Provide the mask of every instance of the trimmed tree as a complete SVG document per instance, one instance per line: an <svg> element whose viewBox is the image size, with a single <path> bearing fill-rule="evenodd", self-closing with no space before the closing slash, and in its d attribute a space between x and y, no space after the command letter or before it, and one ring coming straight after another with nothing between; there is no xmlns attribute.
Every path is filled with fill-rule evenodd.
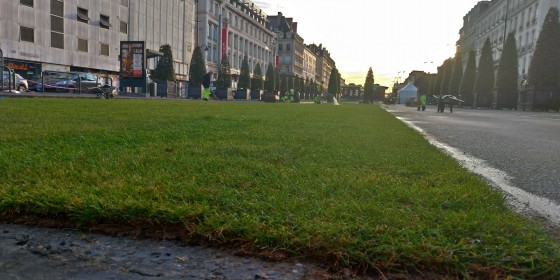
<svg viewBox="0 0 560 280"><path fill-rule="evenodd" d="M486 39L482 49L481 54L477 76L475 86L476 103L475 107L488 107L488 108L492 106L492 92L494 88L495 79L494 76L494 68L490 40Z"/></svg>
<svg viewBox="0 0 560 280"><path fill-rule="evenodd" d="M273 93L275 89L276 85L275 74L274 67L272 63L269 63L266 74L266 79L264 82L264 90L268 93Z"/></svg>
<svg viewBox="0 0 560 280"><path fill-rule="evenodd" d="M462 59L460 52L459 54L458 52L453 60L453 65L454 65L450 81L449 92L449 94L457 96L459 93L460 84L463 76L463 72Z"/></svg>
<svg viewBox="0 0 560 280"><path fill-rule="evenodd" d="M336 67L332 69L330 74L329 81L328 85L327 92L334 96L336 96L338 92L338 84L339 86L338 78L339 76Z"/></svg>
<svg viewBox="0 0 560 280"><path fill-rule="evenodd" d="M242 62L238 84L238 89L249 89L251 85L250 75L250 71L248 63L248 59L245 55L244 58Z"/></svg>
<svg viewBox="0 0 560 280"><path fill-rule="evenodd" d="M453 58L449 58L444 61L441 71L442 69L442 81L440 93L443 95L445 95L449 94L449 91L451 79L453 68Z"/></svg>
<svg viewBox="0 0 560 280"><path fill-rule="evenodd" d="M251 89L254 90L262 90L263 88L263 80L261 67L259 63L257 63L254 70L253 75L253 77L251 81Z"/></svg>
<svg viewBox="0 0 560 280"><path fill-rule="evenodd" d="M282 75L281 77L280 75L280 82L279 87L280 95L281 97L285 96L286 93L288 89L287 81L287 77L286 75Z"/></svg>
<svg viewBox="0 0 560 280"><path fill-rule="evenodd" d="M510 33L507 38L502 55L500 59L499 65L496 77L497 107L499 108L510 108L512 109L517 108L518 92L518 61L516 41L514 33Z"/></svg>
<svg viewBox="0 0 560 280"><path fill-rule="evenodd" d="M538 89L555 89L559 88L560 78L560 43L560 33L559 12L557 8L553 7L549 9L536 44L536 48L532 59L528 73L528 80L529 86Z"/></svg>
<svg viewBox="0 0 560 280"><path fill-rule="evenodd" d="M438 95L438 96L442 94L441 88L442 88L443 79L444 75L444 69L445 61L441 66L437 67L437 72L432 92L433 92L433 95Z"/></svg>
<svg viewBox="0 0 560 280"><path fill-rule="evenodd" d="M222 57L222 59L218 74L218 79L217 77L216 85L218 89L226 89L230 87L232 82L231 77L231 71L228 57L226 55Z"/></svg>
<svg viewBox="0 0 560 280"><path fill-rule="evenodd" d="M374 77L372 67L370 67L367 73L364 85L364 89L363 102L367 104L373 102L374 90Z"/></svg>
<svg viewBox="0 0 560 280"><path fill-rule="evenodd" d="M263 80L261 67L259 63L257 63L254 69L253 73L253 77L251 80L251 99L254 100L260 100L261 91L263 87Z"/></svg>
<svg viewBox="0 0 560 280"><path fill-rule="evenodd" d="M459 91L459 93L467 106L474 106L474 88L476 76L476 54L474 51L470 51L467 63Z"/></svg>
<svg viewBox="0 0 560 280"><path fill-rule="evenodd" d="M191 85L200 85L203 81L206 72L203 55L202 56L201 48L198 46L194 48L193 54L191 60L191 64L189 68L189 81Z"/></svg>
<svg viewBox="0 0 560 280"><path fill-rule="evenodd" d="M163 57L160 57L157 64L152 76L153 80L166 81L175 81L176 78L173 63L173 56L171 46L167 44L160 47L159 51L163 53Z"/></svg>

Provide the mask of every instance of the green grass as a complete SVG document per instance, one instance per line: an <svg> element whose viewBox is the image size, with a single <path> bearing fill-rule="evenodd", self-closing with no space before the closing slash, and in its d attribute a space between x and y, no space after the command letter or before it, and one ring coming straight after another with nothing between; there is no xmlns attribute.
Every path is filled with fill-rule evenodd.
<svg viewBox="0 0 560 280"><path fill-rule="evenodd" d="M502 196L428 143L419 135L378 107L358 105L331 106L327 105L121 100L0 99L0 212L45 215L64 215L78 225L98 221L144 222L154 224L183 223L192 237L221 242L242 240L246 247L256 251L280 250L350 267L397 273L433 272L458 277L485 277L560 278L560 252L557 239L548 235L539 224L529 221L507 209Z"/></svg>

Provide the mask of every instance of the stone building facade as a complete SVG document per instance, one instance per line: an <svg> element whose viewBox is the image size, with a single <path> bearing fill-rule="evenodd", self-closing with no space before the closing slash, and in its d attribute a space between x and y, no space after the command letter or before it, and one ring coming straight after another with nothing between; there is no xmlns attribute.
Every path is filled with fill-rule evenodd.
<svg viewBox="0 0 560 280"><path fill-rule="evenodd" d="M251 1L229 0L197 0L197 10L196 43L205 53L206 71L215 73L215 79L223 55L227 54L235 87L244 56L248 58L250 72L252 73L258 63L265 74L269 63L275 64L275 56L276 34L269 29L267 15Z"/></svg>
<svg viewBox="0 0 560 280"><path fill-rule="evenodd" d="M119 69L119 53L120 41L145 41L146 48L158 52L160 45L169 44L172 48L177 79L186 80L188 76L188 67L192 54L194 14L194 0L168 0L164 1L140 0L0 0L0 47L4 52L7 64L9 63L25 78L37 78L43 70L72 71L84 71L117 77ZM155 68L156 59L148 62L148 69Z"/></svg>

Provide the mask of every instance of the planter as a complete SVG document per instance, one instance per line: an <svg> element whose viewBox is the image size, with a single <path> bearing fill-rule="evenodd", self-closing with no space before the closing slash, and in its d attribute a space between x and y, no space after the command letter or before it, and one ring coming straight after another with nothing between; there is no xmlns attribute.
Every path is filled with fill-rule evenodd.
<svg viewBox="0 0 560 280"><path fill-rule="evenodd" d="M261 98L261 90L251 90L250 97L251 95L251 100L260 100Z"/></svg>
<svg viewBox="0 0 560 280"><path fill-rule="evenodd" d="M474 107L490 108L492 107L493 95L491 94L476 94L476 106Z"/></svg>
<svg viewBox="0 0 560 280"><path fill-rule="evenodd" d="M202 86L200 85L190 85L188 90L188 94L187 98L198 99L200 99L202 95Z"/></svg>
<svg viewBox="0 0 560 280"><path fill-rule="evenodd" d="M220 100L228 100L228 92L231 90L228 88L217 88L215 92L215 97Z"/></svg>
<svg viewBox="0 0 560 280"><path fill-rule="evenodd" d="M247 89L238 89L235 94L234 98L238 100L247 100Z"/></svg>
<svg viewBox="0 0 560 280"><path fill-rule="evenodd" d="M267 102L273 103L279 101L279 96L273 93L269 93L267 92L262 95L262 101Z"/></svg>

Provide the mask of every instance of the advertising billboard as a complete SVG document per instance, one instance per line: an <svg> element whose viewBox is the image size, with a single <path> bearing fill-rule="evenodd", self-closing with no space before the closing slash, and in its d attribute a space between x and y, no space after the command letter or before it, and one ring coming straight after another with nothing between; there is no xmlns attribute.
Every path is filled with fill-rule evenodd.
<svg viewBox="0 0 560 280"><path fill-rule="evenodd" d="M145 71L145 65L146 53L145 46L143 41L121 41L120 48L120 72L122 78L135 78L142 79Z"/></svg>

